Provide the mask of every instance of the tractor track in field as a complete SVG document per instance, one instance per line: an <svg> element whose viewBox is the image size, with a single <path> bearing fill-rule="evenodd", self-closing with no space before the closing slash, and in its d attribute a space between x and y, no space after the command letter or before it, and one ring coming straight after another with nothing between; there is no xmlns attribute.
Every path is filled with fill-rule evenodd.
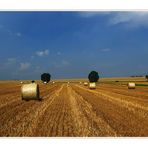
<svg viewBox="0 0 148 148"><path fill-rule="evenodd" d="M20 89L21 85L17 84L13 86L9 84L8 88L11 89L5 91L5 87L0 90L0 137L7 136L18 137L22 136L35 137L74 137L86 137L115 136L148 136L148 110L147 93L142 89L128 90L124 87L120 87L111 85L105 85L99 84L95 90L91 90L87 87L83 86L79 84L56 83L51 85L39 84L40 90L40 94L43 100L42 101L34 100L26 101L22 101L21 98ZM8 87L4 83L3 86Z"/></svg>
<svg viewBox="0 0 148 148"><path fill-rule="evenodd" d="M104 118L112 128L116 130L118 136L138 136L136 135L144 136L148 135L148 128L147 126L148 120L147 118L148 112L146 107L139 106L138 104L136 105L131 103L129 104L125 98L125 95L123 100L117 96L115 95L113 96L105 93L101 91L91 90L90 90L87 88L77 85L73 85L72 87L77 93L85 98L88 102L92 104L93 107L96 111L98 115L102 116L102 118Z"/></svg>
<svg viewBox="0 0 148 148"><path fill-rule="evenodd" d="M64 85L64 86L59 94L53 101L51 105L46 110L43 117L42 115L39 121L40 121L38 125L34 134L34 136L62 136L112 136L116 136L116 132L102 119L96 115L96 114L93 110L91 105L86 101L84 100L82 96L78 95L69 85Z"/></svg>
<svg viewBox="0 0 148 148"><path fill-rule="evenodd" d="M47 97L49 97L48 89L50 92L50 94L54 93L57 87L55 86L54 86L43 91L41 88L41 91L44 101L41 101L41 102L33 100L29 101L22 101L21 99L18 101L12 103L2 107L1 109L0 107L0 122L1 120L0 129L0 136L27 136L30 134L28 134L31 130L31 124L37 117L37 113L38 115L40 111L41 113L40 107L47 103Z"/></svg>
<svg viewBox="0 0 148 148"><path fill-rule="evenodd" d="M97 89L98 88L100 90L107 90L108 91L117 93L122 94L127 96L140 97L141 100L141 98L147 100L148 99L148 95L147 91L146 91L141 88L137 88L132 90L131 88L130 92L127 87L119 86L114 86L102 85L98 85Z"/></svg>
<svg viewBox="0 0 148 148"><path fill-rule="evenodd" d="M79 123L78 125L78 129L81 130L82 134L82 136L116 136L116 133L114 129L102 118L98 116L97 115L95 110L93 110L93 108L91 104L83 98L84 97L80 95L71 87L70 86L68 92L70 96L71 107L73 112L74 117L72 117L76 120L75 122L76 124Z"/></svg>
<svg viewBox="0 0 148 148"><path fill-rule="evenodd" d="M1 108L8 105L16 102L16 103L21 100L21 93L17 93L20 92L21 86L19 86L16 90L11 92L11 96L9 93L7 95L7 91L4 93L0 95L0 108ZM42 90L42 85L41 87L40 94L44 94L44 92L48 94L49 94L47 91L46 87L45 90ZM51 87L50 85L51 89L52 87L56 87L56 85L54 86ZM44 96L41 97L44 99Z"/></svg>
<svg viewBox="0 0 148 148"><path fill-rule="evenodd" d="M77 88L78 87L89 92L93 93L98 96L102 96L102 98L105 98L116 103L116 104L119 103L119 104L129 108L131 107L136 108L138 108L145 111L148 111L148 101L145 102L141 104L141 100L139 101L140 98L137 97L136 99L136 97L124 95L119 93L115 93L110 90L110 91L105 90L103 89L91 90L84 87L78 86L77 84Z"/></svg>

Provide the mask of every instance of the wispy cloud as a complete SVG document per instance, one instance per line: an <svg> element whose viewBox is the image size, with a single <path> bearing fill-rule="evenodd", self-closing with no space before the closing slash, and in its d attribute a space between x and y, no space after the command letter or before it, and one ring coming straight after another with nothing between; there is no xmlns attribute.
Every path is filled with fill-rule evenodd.
<svg viewBox="0 0 148 148"><path fill-rule="evenodd" d="M18 32L11 30L3 25L1 23L0 25L0 29L6 33L11 36L15 36L20 37L22 36L21 32Z"/></svg>
<svg viewBox="0 0 148 148"><path fill-rule="evenodd" d="M78 12L78 14L80 17L89 18L101 15L107 15L111 13L108 11L85 11L83 12Z"/></svg>
<svg viewBox="0 0 148 148"><path fill-rule="evenodd" d="M111 16L109 20L109 23L112 25L123 24L127 24L133 27L148 26L148 12L116 12L118 13L113 13L115 14Z"/></svg>
<svg viewBox="0 0 148 148"><path fill-rule="evenodd" d="M61 54L60 50L59 52L58 50L57 55L60 56Z"/></svg>
<svg viewBox="0 0 148 148"><path fill-rule="evenodd" d="M49 54L49 50L48 49L43 51L38 51L37 50L36 55L40 57L47 56Z"/></svg>
<svg viewBox="0 0 148 148"><path fill-rule="evenodd" d="M112 50L109 48L104 48L99 50L102 52L108 52Z"/></svg>
<svg viewBox="0 0 148 148"><path fill-rule="evenodd" d="M66 60L62 60L61 63L61 65L65 66L69 66L70 64L70 62Z"/></svg>
<svg viewBox="0 0 148 148"><path fill-rule="evenodd" d="M31 57L32 61L35 57L33 54Z"/></svg>
<svg viewBox="0 0 148 148"><path fill-rule="evenodd" d="M117 25L121 24L125 25L129 27L141 27L145 26L143 27L148 27L148 11L135 11L129 12L131 11L125 12L116 12L100 11L102 12L99 11L95 12L80 12L78 13L80 17L89 18L90 18L101 15L108 16L106 19L107 19L107 23L110 25Z"/></svg>
<svg viewBox="0 0 148 148"><path fill-rule="evenodd" d="M6 69L4 70L8 69L12 69L11 68L16 66L17 64L17 59L15 58L9 58L7 59L3 62L0 63L0 69L4 69L2 70Z"/></svg>
<svg viewBox="0 0 148 148"><path fill-rule="evenodd" d="M15 64L17 60L15 59L17 58L8 58L6 64L7 65Z"/></svg>
<svg viewBox="0 0 148 148"><path fill-rule="evenodd" d="M72 64L67 60L62 60L59 62L54 62L53 65L55 68L62 68L70 66Z"/></svg>
<svg viewBox="0 0 148 148"><path fill-rule="evenodd" d="M31 64L27 62L23 63L20 63L20 68L19 69L20 71L24 71L30 68Z"/></svg>
<svg viewBox="0 0 148 148"><path fill-rule="evenodd" d="M22 35L19 31L18 33L17 31L16 36L21 37Z"/></svg>

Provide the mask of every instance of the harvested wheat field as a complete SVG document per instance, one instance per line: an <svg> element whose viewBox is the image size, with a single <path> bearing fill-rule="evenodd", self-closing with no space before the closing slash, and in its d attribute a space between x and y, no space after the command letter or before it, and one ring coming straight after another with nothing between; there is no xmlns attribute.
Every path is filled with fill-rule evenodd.
<svg viewBox="0 0 148 148"><path fill-rule="evenodd" d="M148 137L148 87L144 86L140 87L137 86L136 89L129 90L126 85L118 85L102 83L98 84L96 89L92 90L80 83L79 82L67 83L62 82L50 83L46 85L39 83L40 93L41 98L42 96L42 101L35 100L25 101L21 99L21 94L20 90L22 85L17 81L4 81L0 83L0 136L3 137L9 136L12 137L20 137L24 136L35 137L80 137L84 136L91 137L105 137L109 136L116 137L126 136L139 137Z"/></svg>

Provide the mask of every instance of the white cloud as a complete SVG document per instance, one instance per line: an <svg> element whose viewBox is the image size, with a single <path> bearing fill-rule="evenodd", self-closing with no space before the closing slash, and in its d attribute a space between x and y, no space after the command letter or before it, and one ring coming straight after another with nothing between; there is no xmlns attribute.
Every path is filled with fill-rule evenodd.
<svg viewBox="0 0 148 148"><path fill-rule="evenodd" d="M37 51L36 54L41 57L46 56L49 54L49 50L45 50L43 51Z"/></svg>
<svg viewBox="0 0 148 148"><path fill-rule="evenodd" d="M119 13L114 13L113 17L112 15L110 19L109 18L109 23L112 25L122 24L120 23L125 24L131 27L135 27L146 26L147 28L148 24L148 12L117 12Z"/></svg>
<svg viewBox="0 0 148 148"><path fill-rule="evenodd" d="M31 64L27 62L23 63L20 63L20 69L18 70L23 71L24 71L30 68Z"/></svg>
<svg viewBox="0 0 148 148"><path fill-rule="evenodd" d="M96 12L78 12L79 16L87 18L91 18L95 16L102 15L106 15L107 17L108 15L107 20L109 24L110 25L114 25L123 24L129 27L133 27L132 28L136 27L140 27L145 26L143 27L148 27L148 11L136 11L120 12L115 12L111 11L113 12L107 11L100 11Z"/></svg>

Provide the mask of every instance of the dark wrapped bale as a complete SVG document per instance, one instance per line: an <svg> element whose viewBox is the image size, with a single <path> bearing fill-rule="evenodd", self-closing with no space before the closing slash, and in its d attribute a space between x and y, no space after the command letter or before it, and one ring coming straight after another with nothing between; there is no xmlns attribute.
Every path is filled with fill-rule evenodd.
<svg viewBox="0 0 148 148"><path fill-rule="evenodd" d="M36 99L40 99L39 96L39 88L38 84L34 83L30 84L24 84L21 88L22 99L27 100Z"/></svg>

